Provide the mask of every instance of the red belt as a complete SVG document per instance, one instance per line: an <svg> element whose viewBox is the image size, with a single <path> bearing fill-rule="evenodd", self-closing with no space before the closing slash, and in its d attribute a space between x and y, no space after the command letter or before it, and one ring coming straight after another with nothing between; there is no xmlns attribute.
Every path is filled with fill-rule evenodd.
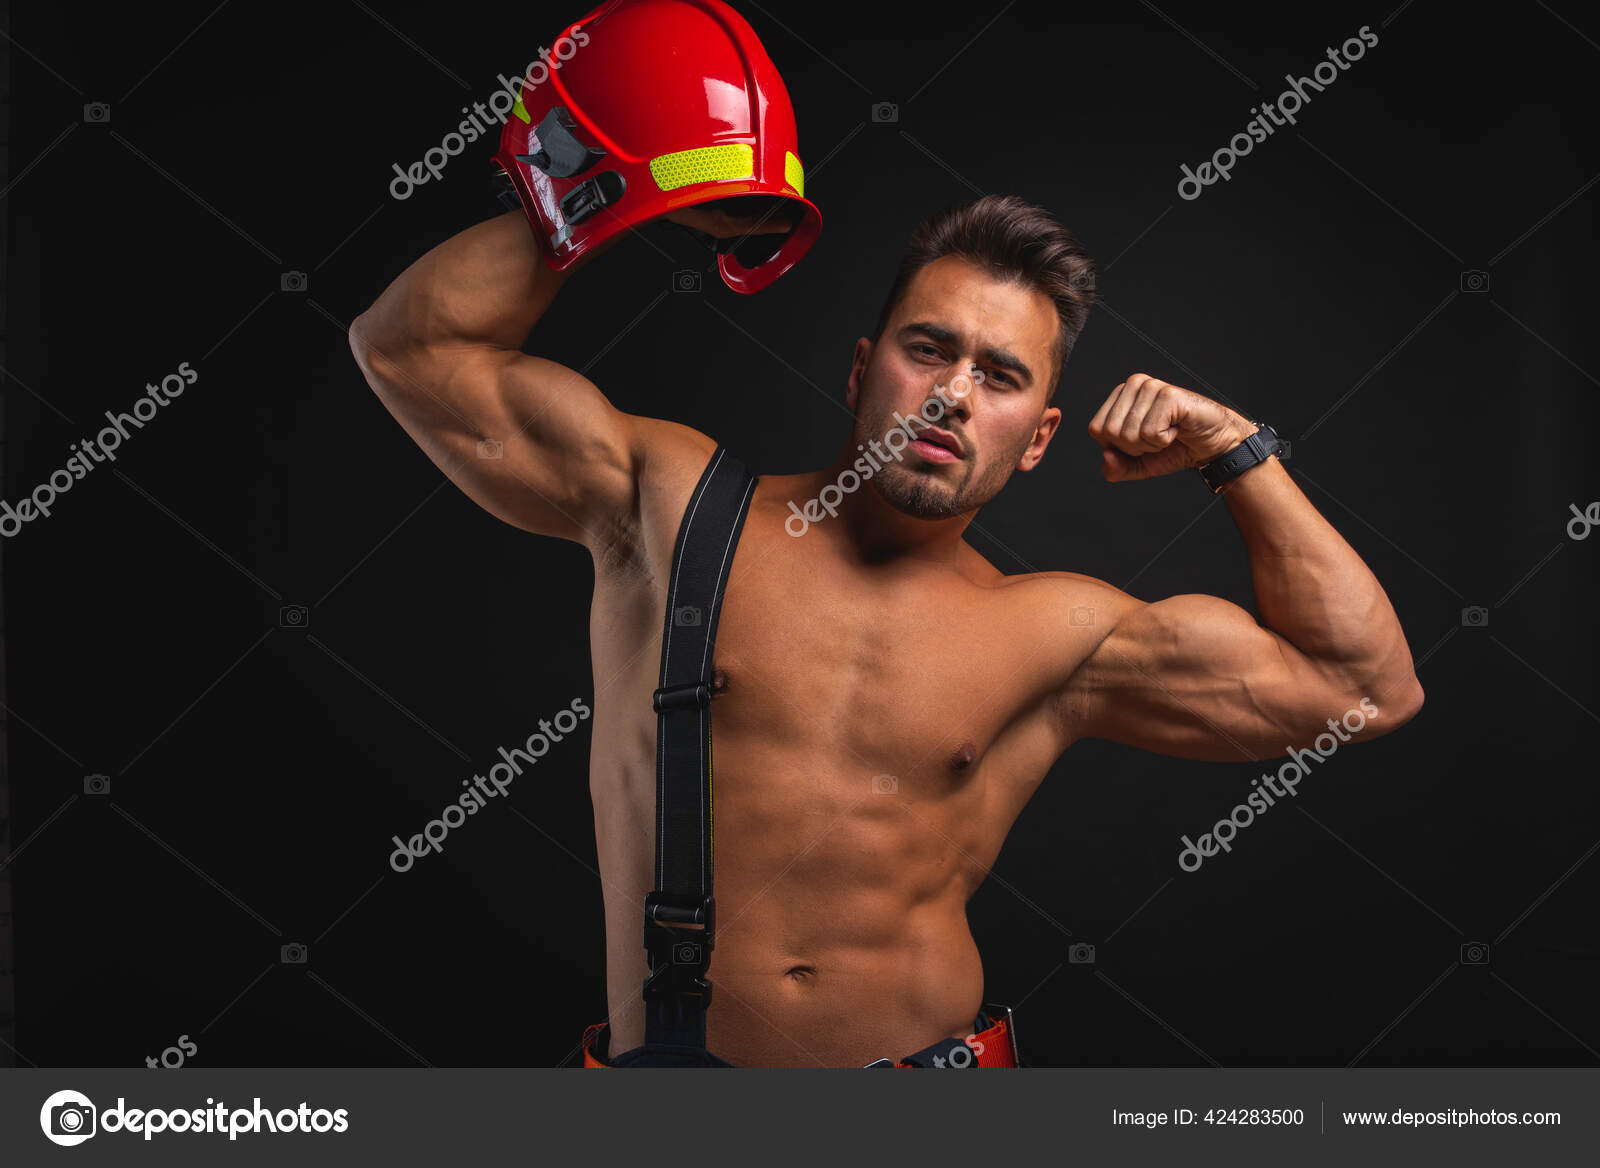
<svg viewBox="0 0 1600 1168"><path fill-rule="evenodd" d="M957 1040L948 1054L938 1054L932 1058L943 1060L943 1065L958 1069L975 1065L979 1068L998 1068L1017 1067L1009 1018L1003 1015L990 1027L974 1034L962 1044ZM584 1068L612 1068L593 1054L593 1045L607 1023L599 1022L586 1027L582 1041ZM906 1057L917 1062L882 1059L867 1066L913 1069L933 1060L918 1058L927 1051Z"/></svg>

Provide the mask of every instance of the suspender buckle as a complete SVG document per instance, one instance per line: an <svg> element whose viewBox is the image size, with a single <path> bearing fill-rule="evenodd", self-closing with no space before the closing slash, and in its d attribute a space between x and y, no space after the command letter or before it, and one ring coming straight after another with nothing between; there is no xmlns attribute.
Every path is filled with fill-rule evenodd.
<svg viewBox="0 0 1600 1168"><path fill-rule="evenodd" d="M642 985L645 998L682 994L700 996L705 1006L710 1005L712 986L705 976L714 942L714 897L678 896L652 890L646 897L644 919L644 945L647 951L651 972ZM685 927L689 925L703 925L700 929Z"/></svg>

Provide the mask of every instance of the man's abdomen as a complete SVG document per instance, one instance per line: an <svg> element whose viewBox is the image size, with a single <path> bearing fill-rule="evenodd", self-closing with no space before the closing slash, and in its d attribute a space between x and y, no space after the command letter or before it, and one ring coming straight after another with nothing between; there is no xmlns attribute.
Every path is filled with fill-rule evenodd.
<svg viewBox="0 0 1600 1168"><path fill-rule="evenodd" d="M747 751L736 768L719 766L714 789L716 938L708 975L714 990L707 1021L707 1049L738 1066L860 1066L874 1059L906 1055L941 1038L966 1036L983 997L983 968L965 916L965 903L982 878L987 848L971 835L980 821L975 795L931 794L910 775L894 791L874 790L854 766L843 768L795 765L794 757ZM653 855L652 818L633 817L634 847L601 850L630 856L629 873L607 872L613 1052L643 1042L640 984L646 970L640 934L643 895L628 892L652 873L636 861Z"/></svg>
<svg viewBox="0 0 1600 1168"><path fill-rule="evenodd" d="M861 1066L880 1057L898 1058L944 1037L966 1037L983 995L983 970L962 909L946 907L936 913L927 908L906 913L894 935L869 944L841 942L804 946L771 946L755 936L719 938L710 970L715 1004L708 1013L708 1047L737 1066L836 1067Z"/></svg>

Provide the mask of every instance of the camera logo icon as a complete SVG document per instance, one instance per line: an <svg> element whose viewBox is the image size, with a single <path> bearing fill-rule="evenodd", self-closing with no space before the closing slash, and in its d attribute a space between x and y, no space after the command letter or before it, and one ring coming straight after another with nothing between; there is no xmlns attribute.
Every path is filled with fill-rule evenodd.
<svg viewBox="0 0 1600 1168"><path fill-rule="evenodd" d="M306 964L308 953L307 947L303 944L296 943L289 943L281 947L280 954L280 962L286 964Z"/></svg>
<svg viewBox="0 0 1600 1168"><path fill-rule="evenodd" d="M1094 609L1089 606L1075 606L1070 610L1069 619L1071 626L1094 626Z"/></svg>
<svg viewBox="0 0 1600 1168"><path fill-rule="evenodd" d="M84 793L88 795L104 795L109 794L110 786L110 777L99 773L86 775L84 781Z"/></svg>
<svg viewBox="0 0 1600 1168"><path fill-rule="evenodd" d="M1464 270L1460 276L1460 292L1487 292L1490 287L1490 276L1488 272L1483 270Z"/></svg>
<svg viewBox="0 0 1600 1168"><path fill-rule="evenodd" d="M1488 623L1488 610L1481 606L1469 606L1462 609L1462 627L1486 627Z"/></svg>
<svg viewBox="0 0 1600 1168"><path fill-rule="evenodd" d="M479 441L477 445L477 456L481 459L498 460L503 458L503 445L498 439L485 439Z"/></svg>
<svg viewBox="0 0 1600 1168"><path fill-rule="evenodd" d="M673 945L672 956L673 964L697 965L701 962L703 953L703 944L696 942L678 942Z"/></svg>
<svg viewBox="0 0 1600 1168"><path fill-rule="evenodd" d="M873 103L871 110L871 121L875 123L898 123L898 104L886 102Z"/></svg>
<svg viewBox="0 0 1600 1168"><path fill-rule="evenodd" d="M292 270L281 273L280 280L280 290L286 292L292 292L305 293L308 288L308 279L306 273Z"/></svg>
<svg viewBox="0 0 1600 1168"><path fill-rule="evenodd" d="M702 611L696 606L681 606L674 609L674 624L681 627L696 627L702 624Z"/></svg>
<svg viewBox="0 0 1600 1168"><path fill-rule="evenodd" d="M1462 965L1488 965L1490 958L1490 946L1485 943L1466 943L1461 946L1460 953L1460 960Z"/></svg>
<svg viewBox="0 0 1600 1168"><path fill-rule="evenodd" d="M871 782L871 789L874 794L892 794L898 792L898 780L896 776L889 774L880 774L872 777Z"/></svg>
<svg viewBox="0 0 1600 1168"><path fill-rule="evenodd" d="M111 114L109 103L99 102L91 102L84 105L84 123L99 124L109 123Z"/></svg>
<svg viewBox="0 0 1600 1168"><path fill-rule="evenodd" d="M309 615L308 610L305 606L297 605L288 605L280 608L280 627L287 628L303 628L308 625Z"/></svg>
<svg viewBox="0 0 1600 1168"><path fill-rule="evenodd" d="M1068 964L1094 964L1096 952L1095 945L1087 943L1078 943L1071 946L1068 951Z"/></svg>
<svg viewBox="0 0 1600 1168"><path fill-rule="evenodd" d="M63 1090L50 1094L41 1108L40 1121L43 1134L54 1143L63 1146L75 1146L94 1136L97 1130L97 1108L87 1097L77 1091Z"/></svg>
<svg viewBox="0 0 1600 1168"><path fill-rule="evenodd" d="M702 277L700 272L689 269L680 269L673 273L671 281L671 290L681 292L700 291L702 287Z"/></svg>

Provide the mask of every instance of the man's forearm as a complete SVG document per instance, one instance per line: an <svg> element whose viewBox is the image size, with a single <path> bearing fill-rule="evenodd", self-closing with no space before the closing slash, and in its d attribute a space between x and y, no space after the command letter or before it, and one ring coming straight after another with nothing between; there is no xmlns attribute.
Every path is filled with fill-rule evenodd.
<svg viewBox="0 0 1600 1168"><path fill-rule="evenodd" d="M476 344L518 350L573 270L555 272L541 259L538 244L523 213L510 211L463 231L430 250L402 272L358 320L357 332L365 343L394 358L410 348Z"/></svg>
<svg viewBox="0 0 1600 1168"><path fill-rule="evenodd" d="M1246 542L1261 624L1285 638L1295 647L1354 686L1371 686L1397 700L1419 690L1406 637L1384 590L1362 559L1319 513L1274 456L1240 475L1220 492ZM1256 429L1247 423L1240 429L1239 440Z"/></svg>

